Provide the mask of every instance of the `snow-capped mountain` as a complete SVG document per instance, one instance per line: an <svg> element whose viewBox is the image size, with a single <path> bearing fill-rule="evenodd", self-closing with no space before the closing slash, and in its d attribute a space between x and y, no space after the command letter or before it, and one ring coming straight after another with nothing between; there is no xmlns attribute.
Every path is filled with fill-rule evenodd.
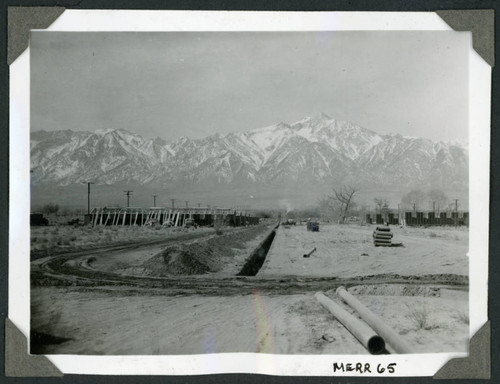
<svg viewBox="0 0 500 384"><path fill-rule="evenodd" d="M54 183L58 185L68 185L91 180L103 184L126 183L150 183L171 184L177 182L189 182L198 183L209 182L226 184L235 183L326 183L330 184L347 180L356 180L359 184L413 186L448 187L468 185L468 153L465 146L397 135L381 135L346 121L335 120L322 113L318 116L306 118L292 124L282 123L246 132L232 133L227 135L215 134L202 139L194 140L183 137L169 143L159 138L147 140L136 134L122 130L100 130L89 132L56 131L52 132L36 131L31 133L31 163L33 184Z"/></svg>

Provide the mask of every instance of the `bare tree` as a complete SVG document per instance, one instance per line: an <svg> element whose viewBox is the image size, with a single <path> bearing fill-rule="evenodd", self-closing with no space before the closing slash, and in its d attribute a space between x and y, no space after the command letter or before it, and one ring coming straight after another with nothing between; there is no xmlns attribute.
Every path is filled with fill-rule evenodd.
<svg viewBox="0 0 500 384"><path fill-rule="evenodd" d="M355 204L354 200L354 196L360 189L351 185L346 185L348 186L343 186L337 189L333 188L334 195L330 197L332 200L337 201L340 205L340 209L342 218L342 222L345 222L348 213L350 208L352 208Z"/></svg>
<svg viewBox="0 0 500 384"><path fill-rule="evenodd" d="M441 190L436 189L432 190L427 193L428 197L431 201L433 209L433 211L435 211L437 205L437 211L440 212L442 208L443 209L447 207L446 206L448 202L448 198L444 192Z"/></svg>
<svg viewBox="0 0 500 384"><path fill-rule="evenodd" d="M382 213L382 211L384 208L388 208L388 200L383 198L374 198L374 203L375 201L376 206L380 213Z"/></svg>
<svg viewBox="0 0 500 384"><path fill-rule="evenodd" d="M402 196L402 198L401 203L404 209L421 209L423 204L426 199L426 193L420 190L413 190Z"/></svg>
<svg viewBox="0 0 500 384"><path fill-rule="evenodd" d="M318 207L321 213L321 216L326 217L331 217L332 214L335 208L330 197L326 195L318 199Z"/></svg>
<svg viewBox="0 0 500 384"><path fill-rule="evenodd" d="M385 221L387 221L387 217L389 210L389 204L387 199L383 198L374 198L374 201L379 212L382 216Z"/></svg>

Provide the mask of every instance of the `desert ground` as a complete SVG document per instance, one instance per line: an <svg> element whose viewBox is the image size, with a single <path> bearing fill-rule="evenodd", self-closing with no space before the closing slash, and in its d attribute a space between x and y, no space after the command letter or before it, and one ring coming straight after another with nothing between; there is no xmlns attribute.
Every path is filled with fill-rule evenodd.
<svg viewBox="0 0 500 384"><path fill-rule="evenodd" d="M401 247L375 247L372 238L375 225L321 223L319 232L306 231L306 225L276 226L277 222L269 221L253 227L223 228L217 231L213 228L91 227L52 226L32 229L31 298L31 352L49 354L189 354L231 352L254 352L284 354L364 354L369 353L336 318L316 301L314 294L320 290L348 311L355 312L334 294L337 287L343 286L401 336L416 353L466 351L468 346L468 228L436 227L425 228L392 226L393 242L402 243ZM273 232L274 236L261 267L255 276L241 275L248 265L260 257L263 247ZM309 258L303 256L316 248Z"/></svg>

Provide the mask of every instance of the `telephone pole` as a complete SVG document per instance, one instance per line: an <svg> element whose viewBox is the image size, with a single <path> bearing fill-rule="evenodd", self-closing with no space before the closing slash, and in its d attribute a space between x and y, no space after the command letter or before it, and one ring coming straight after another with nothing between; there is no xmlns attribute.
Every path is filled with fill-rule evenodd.
<svg viewBox="0 0 500 384"><path fill-rule="evenodd" d="M154 207L156 207L156 199L157 195L152 195L153 197Z"/></svg>
<svg viewBox="0 0 500 384"><path fill-rule="evenodd" d="M133 191L131 190L128 190L124 191L127 196L127 209L129 206L129 201L130 195L131 195Z"/></svg>
<svg viewBox="0 0 500 384"><path fill-rule="evenodd" d="M90 185L95 183L91 182L84 182L83 184L87 183L86 184L88 185L88 210L87 214L90 214Z"/></svg>
<svg viewBox="0 0 500 384"><path fill-rule="evenodd" d="M186 210L188 207L188 205L189 201L185 201L186 205Z"/></svg>
<svg viewBox="0 0 500 384"><path fill-rule="evenodd" d="M458 199L455 199L455 215L456 213L455 220L455 227L458 226Z"/></svg>
<svg viewBox="0 0 500 384"><path fill-rule="evenodd" d="M173 210L174 208L174 203L176 199L169 199L171 200L172 208Z"/></svg>

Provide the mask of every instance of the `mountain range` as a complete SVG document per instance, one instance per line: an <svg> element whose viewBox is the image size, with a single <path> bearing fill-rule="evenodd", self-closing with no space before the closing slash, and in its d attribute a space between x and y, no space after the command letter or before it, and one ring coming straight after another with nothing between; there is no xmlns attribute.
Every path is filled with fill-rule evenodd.
<svg viewBox="0 0 500 384"><path fill-rule="evenodd" d="M135 133L119 129L107 129L90 132L65 130L32 132L30 146L32 177L33 185L53 184L63 186L90 181L100 184L145 184L154 183L165 185L188 183L203 184L243 185L259 183L289 185L300 184L321 185L352 182L363 185L439 188L468 187L468 147L456 143L434 142L426 138L408 137L397 134L382 135L347 121L338 121L322 113L290 124L282 122L268 127L224 135L217 133L201 139L180 138L169 142L161 138L146 139Z"/></svg>

